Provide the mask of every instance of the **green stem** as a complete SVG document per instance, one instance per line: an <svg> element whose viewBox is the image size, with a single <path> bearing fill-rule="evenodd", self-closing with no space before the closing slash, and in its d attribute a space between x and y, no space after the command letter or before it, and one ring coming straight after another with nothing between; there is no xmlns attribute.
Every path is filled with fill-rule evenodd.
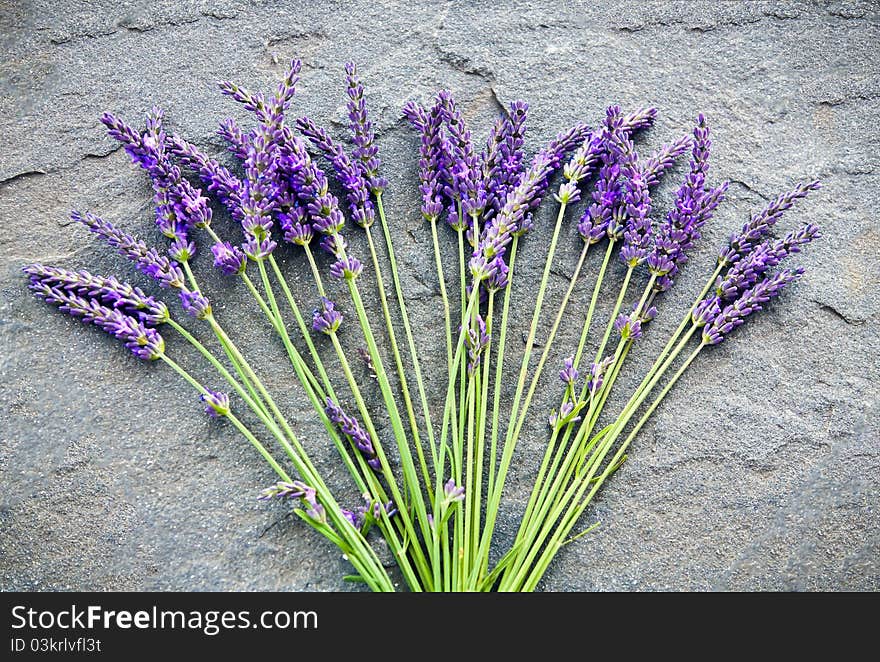
<svg viewBox="0 0 880 662"><path fill-rule="evenodd" d="M524 389L531 355L544 298L567 204L561 202L554 230L548 250L541 281L539 285L533 314L522 360L511 412L517 412ZM517 440L514 426L509 425L503 446L501 460L492 494L487 497L487 524L483 536L485 543L481 544L484 554L488 552L493 534L494 527L504 485ZM492 526L488 526L491 520Z"/></svg>
<svg viewBox="0 0 880 662"><path fill-rule="evenodd" d="M434 429L430 413L425 385L404 296L400 280L400 272L398 268L390 230L386 217L381 192L376 197L377 207L386 243L391 270L392 278L404 328L411 360L416 378L416 382L428 437L428 442L431 450L433 467L436 467L437 462ZM429 498L433 499L430 483L426 475L426 488L429 494Z"/></svg>
<svg viewBox="0 0 880 662"><path fill-rule="evenodd" d="M319 296L326 297L326 294L322 278L309 244L305 244L303 247L306 255L318 290Z"/></svg>
<svg viewBox="0 0 880 662"><path fill-rule="evenodd" d="M611 431L601 440L584 468L588 471L587 478L583 481L579 478L572 480L568 488L563 492L560 488L560 484L556 482L549 493L558 495L553 502L549 501L534 520L536 524L528 533L523 549L527 550L505 574L505 578L502 583L506 590L514 590L524 579L532 562L539 552L542 544L564 512L567 504L577 501L589 482L593 478L597 466L605 456L608 440L615 437L615 432L628 411L640 404L683 348L689 339L689 334L679 344L650 383L650 387L640 395L634 394L615 423ZM571 449L559 478L565 476L568 483L570 474L568 469L572 466L580 445L585 438L588 427L585 420L572 444ZM592 448L596 443L595 438L587 447Z"/></svg>
<svg viewBox="0 0 880 662"><path fill-rule="evenodd" d="M291 478L288 475L264 446L230 411L226 416L235 426L252 444L283 481L290 482ZM208 394L207 389L203 386L183 368L175 361L163 353L160 358L191 385L202 395Z"/></svg>
<svg viewBox="0 0 880 662"><path fill-rule="evenodd" d="M543 366L546 360L553 340L570 297L576 284L577 279L588 252L590 244L585 242L580 258L554 322L535 375L530 386L527 402L530 402ZM520 532L528 522L540 494L542 485L558 438L559 426L555 426L550 440L543 456L542 461L521 522ZM594 311L600 285L611 254L610 250L606 252L605 259L594 289L578 349L578 355L574 360L573 364L576 368L579 356L583 349ZM561 411L562 405L566 402L567 390L557 411ZM523 420L528 405L523 410Z"/></svg>
<svg viewBox="0 0 880 662"><path fill-rule="evenodd" d="M372 235L371 229L367 227L365 232L375 274L380 303L385 324L399 381L410 428L420 467L422 471L426 486L431 494L430 481L430 476L422 446L420 435L407 378L398 346L396 335L391 317L384 285L384 279ZM394 264L391 271L395 269Z"/></svg>
<svg viewBox="0 0 880 662"><path fill-rule="evenodd" d="M592 500L595 495L616 467L630 443L666 395L700 352L706 345L701 343L685 361L672 377L620 447L597 480L593 480L596 471L611 448L619 433L628 422L628 418L616 426L617 434L603 442L603 450L586 477L581 482L582 486L577 495L572 506L563 518L553 536L548 542L542 555L523 584L523 590L532 591L546 571L554 555L564 543L564 539L576 524L580 516ZM593 486L584 499L583 493L589 485Z"/></svg>
<svg viewBox="0 0 880 662"><path fill-rule="evenodd" d="M425 541L431 532L423 495L419 483L418 477L397 407L378 348L375 341L357 285L352 277L346 280L367 345L373 364L376 369L377 377L398 447L404 478L404 483L413 500L417 516ZM416 563L425 582L430 584L432 577L426 563L424 553L418 540L414 539L410 541Z"/></svg>
<svg viewBox="0 0 880 662"><path fill-rule="evenodd" d="M341 514L341 511L330 493L317 476L311 476L311 483L319 494L319 498L328 508L331 519L340 530L348 545L343 547L350 561L372 589L378 591L394 591L393 584L373 551L360 535ZM239 430L257 449L283 480L290 481L289 477L252 433L233 415L229 413L228 417ZM161 358L198 391L203 394L208 393L205 388L178 364L163 354ZM328 527L324 528L315 526L338 545L341 541L337 534ZM299 472L306 478L311 473L307 470Z"/></svg>
<svg viewBox="0 0 880 662"><path fill-rule="evenodd" d="M257 262L264 289L268 298L272 317L275 321L277 332L284 345L292 365L301 383L308 393L314 392L322 402L327 396L317 379L308 367L299 352L293 345L277 302L264 262L262 260ZM323 413L323 402L316 407L319 414Z"/></svg>
<svg viewBox="0 0 880 662"><path fill-rule="evenodd" d="M384 476L396 505L405 530L414 533L414 527L405 504L405 499L400 491L381 443L379 436L340 342L336 333L329 334L344 374L348 382L367 431L370 436ZM394 532L393 528L389 527L388 531L391 535L389 542L393 546L396 559L411 589L415 591L422 591L421 582L409 562L405 548Z"/></svg>

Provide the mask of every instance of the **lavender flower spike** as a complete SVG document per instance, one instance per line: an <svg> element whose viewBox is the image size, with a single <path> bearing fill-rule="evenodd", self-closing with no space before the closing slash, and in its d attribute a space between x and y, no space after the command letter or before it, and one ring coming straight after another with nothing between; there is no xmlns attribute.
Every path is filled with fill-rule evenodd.
<svg viewBox="0 0 880 662"><path fill-rule="evenodd" d="M470 132L451 94L444 90L438 94L444 121L448 130L454 166L451 172L452 182L447 195L461 204L461 211L465 218L481 216L486 204L486 194L479 159L474 150ZM476 244L478 238L470 237L472 243Z"/></svg>
<svg viewBox="0 0 880 662"><path fill-rule="evenodd" d="M24 267L23 272L29 275L32 282L40 282L79 296L99 299L104 305L118 309L127 314L139 318L146 326L157 326L167 322L170 316L165 303L145 294L140 288L119 281L114 277L106 277L92 274L85 270L75 272L56 267L32 264Z"/></svg>
<svg viewBox="0 0 880 662"><path fill-rule="evenodd" d="M257 498L264 501L276 498L281 499L299 499L305 496L310 487L301 481L297 481L287 482L281 481L270 487L263 490Z"/></svg>
<svg viewBox="0 0 880 662"><path fill-rule="evenodd" d="M771 277L766 278L751 288L742 293L738 299L718 312L714 319L710 319L703 332L702 339L704 345L718 345L734 329L744 323L746 317L751 314L762 309L762 305L780 293L786 286L799 278L803 273L803 269L799 268L792 270L786 269Z"/></svg>
<svg viewBox="0 0 880 662"><path fill-rule="evenodd" d="M159 282L162 287L169 287L177 289L185 289L184 275L177 263L158 253L155 248L150 248L141 240L120 230L111 223L100 218L90 213L82 214L74 210L71 214L72 220L81 223L124 256L133 262L138 270Z"/></svg>
<svg viewBox="0 0 880 662"><path fill-rule="evenodd" d="M483 318L477 314L478 329L469 329L465 340L468 348L468 352L469 360L467 368L469 374L473 375L479 366L481 356L489 342L490 338L486 331L486 324Z"/></svg>
<svg viewBox="0 0 880 662"><path fill-rule="evenodd" d="M36 297L56 306L61 310L84 322L93 324L122 341L126 347L138 358L145 360L157 360L164 354L164 339L155 329L148 327L142 322L116 308L110 308L100 303L99 299L82 297L60 287L54 287L40 280L32 279L29 285Z"/></svg>
<svg viewBox="0 0 880 662"><path fill-rule="evenodd" d="M373 203L370 197L370 189L359 164L353 163L341 146L334 142L327 132L307 117L303 117L297 120L297 125L303 135L311 141L324 155L331 163L346 194L352 219L360 226L365 228L371 226L375 219L375 212Z"/></svg>
<svg viewBox="0 0 880 662"><path fill-rule="evenodd" d="M327 397L325 411L330 421L334 423L343 433L347 435L367 460L367 464L375 471L381 470L381 464L370 437L355 418L346 414L339 405Z"/></svg>
<svg viewBox="0 0 880 662"><path fill-rule="evenodd" d="M378 174L382 162L378 156L378 148L375 144L375 135L372 124L368 118L364 96L364 88L358 76L356 65L352 62L347 62L345 67L347 86L347 93L349 97L348 110L350 122L349 126L356 146L353 152L354 159L359 162L365 177L375 195L380 195L387 185L387 181Z"/></svg>
<svg viewBox="0 0 880 662"><path fill-rule="evenodd" d="M321 297L322 309L313 311L313 321L312 328L316 331L329 335L337 331L343 320L343 315L335 309L335 304L329 298Z"/></svg>
<svg viewBox="0 0 880 662"><path fill-rule="evenodd" d="M422 216L429 221L436 221L443 210L441 172L443 165L444 153L442 131L442 115L437 105L428 113L420 106L410 101L404 106L403 113L421 135L419 168L420 190L422 197Z"/></svg>
<svg viewBox="0 0 880 662"><path fill-rule="evenodd" d="M212 309L209 300L198 291L182 290L179 295L183 309L188 315L201 320L207 319L212 314Z"/></svg>
<svg viewBox="0 0 880 662"><path fill-rule="evenodd" d="M806 197L812 191L818 190L821 186L819 181L799 184L793 189L780 195L772 201L760 212L754 215L742 228L740 232L731 236L728 245L722 249L719 255L719 264L725 265L734 263L750 251L761 239L767 235L785 211L791 207L796 200Z"/></svg>
<svg viewBox="0 0 880 662"><path fill-rule="evenodd" d="M484 213L484 220L488 221L501 210L509 192L517 185L524 171L524 144L528 104L523 101L514 101L509 106L507 115L503 121L503 128L496 138L498 142L497 151L494 162L487 151L483 166L484 185L487 197L487 204Z"/></svg>
<svg viewBox="0 0 880 662"><path fill-rule="evenodd" d="M361 262L356 258L352 257L347 257L339 259L331 265L330 272L333 277L338 279L353 280L361 273L363 266Z"/></svg>
<svg viewBox="0 0 880 662"><path fill-rule="evenodd" d="M669 168L674 164L676 158L692 147L693 141L690 136L686 135L681 137L674 142L662 145L656 153L647 159L642 167L643 175L648 186L653 187L658 183L663 172Z"/></svg>

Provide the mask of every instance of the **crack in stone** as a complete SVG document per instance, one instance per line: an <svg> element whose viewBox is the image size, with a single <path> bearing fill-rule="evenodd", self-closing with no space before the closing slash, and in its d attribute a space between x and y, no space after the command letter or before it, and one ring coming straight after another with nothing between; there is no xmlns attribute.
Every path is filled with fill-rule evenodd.
<svg viewBox="0 0 880 662"><path fill-rule="evenodd" d="M859 326L864 325L867 321L867 319L853 318L850 317L840 311L832 305L818 300L811 300L818 305L820 310L822 310L843 321L848 325Z"/></svg>
<svg viewBox="0 0 880 662"><path fill-rule="evenodd" d="M16 173L6 177L0 178L0 188L10 185L16 181L33 178L49 174L49 171L42 169L34 169Z"/></svg>

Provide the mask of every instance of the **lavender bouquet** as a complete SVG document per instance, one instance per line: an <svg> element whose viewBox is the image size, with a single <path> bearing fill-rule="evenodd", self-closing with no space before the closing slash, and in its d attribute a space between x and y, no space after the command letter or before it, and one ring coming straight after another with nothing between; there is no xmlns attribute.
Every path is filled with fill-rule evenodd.
<svg viewBox="0 0 880 662"><path fill-rule="evenodd" d="M295 59L277 89L266 95L223 81L219 89L254 115L251 128L227 118L218 130L238 164L230 169L166 127L162 109L151 110L141 131L108 112L101 121L153 184L156 226L169 243L158 249L94 213L73 211L71 217L124 257L180 304L172 306L119 278L39 264L24 267L33 295L121 340L137 358L165 363L197 392L208 415L228 421L268 463L276 479L258 498L288 501L294 513L341 550L354 569L348 578L377 591L395 591L402 581L411 591L534 591L559 549L593 529L576 530L601 485L625 462L629 445L672 387L690 365L801 276L804 270L780 265L820 233L809 223L776 238L773 232L783 213L820 184L800 183L754 214L719 251L712 273L643 378L608 424L607 402L634 343L642 337L727 190L727 183L709 181L710 134L707 119L699 114L692 130L646 157L637 154L632 136L652 126L657 109L610 106L595 127L577 123L527 157L527 103L514 101L480 145L474 139L452 94L442 90L426 105L408 102L402 113L418 136L421 213L430 232L442 311L443 346L437 356L418 355L382 198L387 185L356 65L346 64L345 77L351 146L340 144L312 118L290 116L301 64ZM248 289L327 436L304 442L215 313L192 268L209 244L213 266ZM561 400L548 417L548 439L517 533L505 550L494 535L507 479L540 381L571 298L584 292L580 280L589 251L604 251L576 346L559 369ZM546 250L540 282L520 284L536 296L515 383L504 369L512 292L518 251L526 249L535 209L549 196L558 211ZM566 212L584 198L577 228L584 243L536 363L532 356ZM161 333L177 333L205 359L215 380L204 384L167 352ZM678 158L690 153L690 167L666 214L654 214L651 193ZM294 293L275 255L280 249L304 254L314 286ZM329 483L314 463L314 453L329 439L352 480L348 487ZM627 268L604 325L594 319L615 255ZM357 380L350 359L361 344L382 403L367 403L369 391ZM431 410L423 375L429 370L445 376L443 407ZM346 219L364 231L369 256L354 256L345 237ZM242 234L221 238L211 224L215 211L230 215ZM383 318L370 319L360 288L376 288ZM387 541L398 571L391 573L375 550L377 536ZM374 418L377 406L390 422L391 438L380 436ZM441 242L452 240L458 264L443 265ZM394 297L387 296L380 262L387 256ZM379 345L387 341L394 367L387 369ZM503 384L516 383L512 401L502 398ZM352 486L363 496L357 504L344 501ZM597 334L597 352L585 356L592 333ZM391 311L398 313L404 338L398 338Z"/></svg>

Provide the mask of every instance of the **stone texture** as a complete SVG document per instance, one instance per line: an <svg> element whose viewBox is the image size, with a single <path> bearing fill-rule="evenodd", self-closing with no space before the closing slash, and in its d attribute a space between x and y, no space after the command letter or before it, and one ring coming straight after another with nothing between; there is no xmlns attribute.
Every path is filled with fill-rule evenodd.
<svg viewBox="0 0 880 662"><path fill-rule="evenodd" d="M66 218L70 208L91 209L159 243L150 218L148 184L104 133L97 118L106 109L137 122L153 103L163 105L173 128L214 153L223 149L213 132L219 119L242 112L217 94L214 81L228 77L254 88L270 88L294 55L305 62L297 108L341 131L344 117L341 65L348 57L360 62L390 184L387 201L420 352L429 366L444 352L435 332L440 312L427 229L416 212L416 140L398 115L402 104L447 86L458 96L477 135L483 135L501 106L518 97L530 101L530 149L578 119L595 121L609 102L658 105L661 119L637 144L647 150L686 131L698 110L710 117L714 142L712 176L732 182L729 196L621 380L618 397L642 374L706 277L717 246L750 212L800 178L821 177L826 187L787 216L784 228L806 220L822 225L825 237L797 260L809 273L784 299L696 362L641 433L625 466L603 490L582 525L601 520L600 528L562 551L541 587L548 590L877 590L880 586L878 392L880 233L875 204L880 148L880 15L874 2L773 3L365 2L69 2L34 0L0 6L0 222L0 343L0 588L32 590L345 590L346 564L331 547L283 512L253 499L272 477L257 455L228 426L205 419L189 388L163 367L142 365L102 335L51 311L27 295L19 268L34 260L118 273L150 287ZM241 288L221 282L201 255L195 266L219 312L273 386L334 485L348 484L270 336ZM517 453L501 525L501 540L512 535L546 438L545 415L559 396L555 367L574 347L600 255L593 255ZM508 370L516 371L555 209L544 205L518 265ZM565 288L580 243L569 223L547 299L551 310ZM314 304L306 270L291 251L283 266L309 308ZM197 358L172 337L168 344L184 363L198 367ZM655 208L663 209L676 185L666 181ZM441 398L440 379L430 379L432 403ZM356 251L367 252L357 231L349 232ZM447 270L454 264L453 243L448 241Z"/></svg>

